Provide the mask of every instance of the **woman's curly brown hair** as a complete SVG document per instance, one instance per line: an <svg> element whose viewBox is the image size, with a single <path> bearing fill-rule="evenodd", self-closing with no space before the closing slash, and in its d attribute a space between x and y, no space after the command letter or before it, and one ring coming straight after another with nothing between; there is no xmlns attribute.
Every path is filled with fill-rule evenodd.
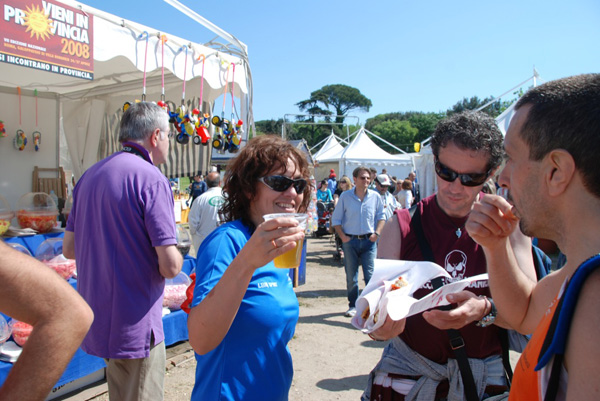
<svg viewBox="0 0 600 401"><path fill-rule="evenodd" d="M263 185L257 180L275 170L286 167L288 159L292 159L302 178L307 179L308 184L304 190L303 200L299 208L299 212L305 212L311 199L312 186L309 179L310 173L305 155L298 149L278 136L270 135L263 135L252 138L231 163L226 172L223 189L225 201L219 212L227 222L241 219L247 226L254 227L250 219L250 208L257 192L258 185Z"/></svg>

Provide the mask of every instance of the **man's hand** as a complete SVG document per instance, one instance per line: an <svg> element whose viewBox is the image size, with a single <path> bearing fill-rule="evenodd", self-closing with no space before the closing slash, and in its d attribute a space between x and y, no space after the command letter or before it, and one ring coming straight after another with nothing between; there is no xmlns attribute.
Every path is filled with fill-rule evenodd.
<svg viewBox="0 0 600 401"><path fill-rule="evenodd" d="M433 326L441 330L454 329L459 329L472 322L481 320L485 315L488 308L488 302L483 298L478 297L470 291L462 291L457 293L448 295L447 300L451 303L459 304L456 308L448 311L440 310L432 310L424 312L423 316L426 321Z"/></svg>
<svg viewBox="0 0 600 401"><path fill-rule="evenodd" d="M472 239L482 246L487 248L502 244L517 227L519 220L512 211L512 207L506 200L499 196L493 195L486 195L479 201L475 203L465 227Z"/></svg>
<svg viewBox="0 0 600 401"><path fill-rule="evenodd" d="M406 319L402 319L397 321L392 320L389 316L386 316L386 319L383 325L379 328L371 333L370 336L373 340L380 341L388 340L397 336L403 332L406 324Z"/></svg>

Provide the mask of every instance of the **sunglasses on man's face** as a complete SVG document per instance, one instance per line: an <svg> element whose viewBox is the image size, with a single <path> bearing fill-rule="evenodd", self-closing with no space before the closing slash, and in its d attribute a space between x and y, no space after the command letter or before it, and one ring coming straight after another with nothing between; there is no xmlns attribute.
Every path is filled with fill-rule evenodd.
<svg viewBox="0 0 600 401"><path fill-rule="evenodd" d="M436 159L435 162L435 169L436 173L439 177L445 181L450 182L454 182L458 177L463 186L472 187L478 186L483 184L487 179L491 171L491 169L484 173L458 173L446 166Z"/></svg>
<svg viewBox="0 0 600 401"><path fill-rule="evenodd" d="M301 178L297 179L291 179L287 177L279 175L275 175L271 176L267 176L259 178L258 180L263 183L271 189L277 192L283 192L287 190L291 186L293 186L297 194L302 193L306 187L307 181Z"/></svg>

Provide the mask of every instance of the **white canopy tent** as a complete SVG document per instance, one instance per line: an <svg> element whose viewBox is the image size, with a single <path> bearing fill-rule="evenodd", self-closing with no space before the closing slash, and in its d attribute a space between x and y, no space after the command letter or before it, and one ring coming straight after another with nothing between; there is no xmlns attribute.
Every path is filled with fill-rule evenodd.
<svg viewBox="0 0 600 401"><path fill-rule="evenodd" d="M202 112L242 119L245 127L254 125L251 113L252 85L247 58L231 55L223 48L215 49L164 33L101 11L72 0L47 0L31 0L31 7L45 7L49 4L84 14L90 18L90 36L93 40L93 79L85 79L24 66L23 58L0 59L0 111L9 138L0 138L0 156L5 167L0 174L0 190L14 207L19 195L31 191L31 173L34 166L56 168L60 165L74 173L77 178L95 162L119 149L117 137L123 103L142 99L144 84L147 101L160 101L164 92L164 98L178 106L184 102L189 109L197 107L202 95ZM209 168L211 146L195 145L191 141L185 146L172 141L169 161L160 168L168 177L189 176ZM30 145L20 152L11 145L17 128L22 130L29 136L34 131L42 131L43 139L38 152ZM27 45L41 47L44 43L32 34ZM215 100L224 94L225 87L227 91L225 111ZM7 5L17 9L22 2L18 0L6 0ZM13 32L27 28L14 23ZM235 111L231 105L232 92L236 99ZM11 33L1 32L6 43ZM6 13L6 5L1 12Z"/></svg>
<svg viewBox="0 0 600 401"><path fill-rule="evenodd" d="M369 138L368 134L376 136L362 127L354 134L355 136L351 143L345 148L339 159L339 176L345 175L351 177L354 169L359 166L375 167L380 172L385 168L390 176L395 176L401 179L407 177L410 172L413 171L415 166L413 158L410 154L401 154L393 155L385 151L378 146Z"/></svg>
<svg viewBox="0 0 600 401"><path fill-rule="evenodd" d="M336 138L335 134L332 132L318 152L312 156L316 163L315 170L315 179L320 180L328 178L331 170L332 169L336 170L336 175L339 171L339 161L344 150L344 148Z"/></svg>

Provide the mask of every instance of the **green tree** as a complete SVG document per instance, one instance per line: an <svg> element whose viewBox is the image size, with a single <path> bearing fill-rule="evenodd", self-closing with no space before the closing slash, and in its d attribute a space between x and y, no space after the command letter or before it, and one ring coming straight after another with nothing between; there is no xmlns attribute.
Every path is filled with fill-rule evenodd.
<svg viewBox="0 0 600 401"><path fill-rule="evenodd" d="M408 152L414 151L413 150L414 137L418 134L418 129L412 127L409 121L405 120L388 120L380 123L373 127L372 132L399 148ZM390 153L395 154L399 152L383 142L377 142L378 146Z"/></svg>
<svg viewBox="0 0 600 401"><path fill-rule="evenodd" d="M413 138L415 142L421 142L431 136L438 122L445 117L445 113L428 113L412 111L407 112L398 112L382 114L378 115L367 120L365 128L371 132L375 132L377 126L386 121L408 121L412 127L418 130L417 134Z"/></svg>
<svg viewBox="0 0 600 401"><path fill-rule="evenodd" d="M263 120L255 122L256 131L256 135L271 134L278 135L280 136L282 131L283 119L274 120L272 119L270 120Z"/></svg>
<svg viewBox="0 0 600 401"><path fill-rule="evenodd" d="M449 116L456 113L459 113L466 110L476 110L478 109L487 103L494 100L494 97L489 97L482 100L477 97L478 96L474 96L470 98L464 98L448 109L446 114ZM501 114L502 107L502 103L499 99L485 107L482 111L488 114L494 118Z"/></svg>
<svg viewBox="0 0 600 401"><path fill-rule="evenodd" d="M336 84L334 85L327 85L318 90L312 92L310 98L299 102L296 104L301 110L313 115L320 114L336 114L335 123L342 124L347 113L353 110L358 110L368 112L372 104L371 100L364 96L358 89L346 85ZM333 112L329 109L333 107Z"/></svg>

